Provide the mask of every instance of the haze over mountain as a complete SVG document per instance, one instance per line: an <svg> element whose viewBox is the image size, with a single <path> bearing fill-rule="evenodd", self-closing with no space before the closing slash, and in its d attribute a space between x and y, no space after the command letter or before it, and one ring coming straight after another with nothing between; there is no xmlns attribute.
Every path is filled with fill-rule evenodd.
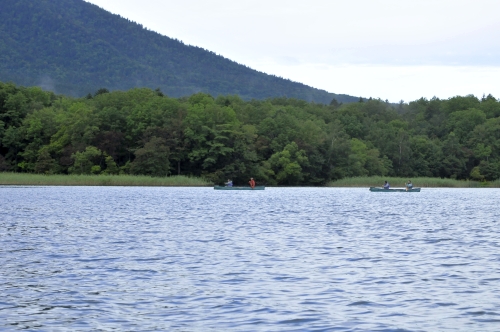
<svg viewBox="0 0 500 332"><path fill-rule="evenodd" d="M37 85L54 92L75 96L83 96L102 88L113 90L125 90L136 87L159 88L169 96L178 97L204 91L215 96L235 94L245 99L260 99L285 96L321 103L329 103L334 98L343 103L358 101L359 97L334 94L282 78L262 73L198 47L186 45L182 42L146 29L141 25L106 11L82 0L2 0L2 9L0 13L0 81L8 81L27 86Z"/></svg>

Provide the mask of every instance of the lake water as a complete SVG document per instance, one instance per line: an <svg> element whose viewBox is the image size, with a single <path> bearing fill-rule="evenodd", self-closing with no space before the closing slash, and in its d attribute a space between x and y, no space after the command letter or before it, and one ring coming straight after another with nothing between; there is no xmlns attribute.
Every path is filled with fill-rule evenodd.
<svg viewBox="0 0 500 332"><path fill-rule="evenodd" d="M0 187L0 330L25 330L60 331L72 330L165 331L500 331L500 189L424 189L419 193L372 193L365 189L331 188L268 188L264 191L216 191L210 188L81 187Z"/></svg>

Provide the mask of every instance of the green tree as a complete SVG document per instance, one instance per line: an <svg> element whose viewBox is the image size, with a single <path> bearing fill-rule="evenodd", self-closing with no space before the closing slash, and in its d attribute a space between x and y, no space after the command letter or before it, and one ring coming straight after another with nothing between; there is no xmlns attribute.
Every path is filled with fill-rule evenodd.
<svg viewBox="0 0 500 332"><path fill-rule="evenodd" d="M326 136L322 148L325 154L325 163L327 178L335 180L346 177L348 173L348 158L350 151L350 139L339 120L335 120L329 124L326 132Z"/></svg>
<svg viewBox="0 0 500 332"><path fill-rule="evenodd" d="M486 120L483 124L475 126L473 131L470 133L468 143L467 141L467 146L474 151L476 158L481 160L485 158L500 158L500 118L493 118Z"/></svg>
<svg viewBox="0 0 500 332"><path fill-rule="evenodd" d="M104 174L112 175L116 175L119 174L120 169L118 167L116 163L111 156L107 155L105 157L106 170L105 168Z"/></svg>
<svg viewBox="0 0 500 332"><path fill-rule="evenodd" d="M467 156L456 135L453 132L448 135L447 139L443 143L443 155L445 156L441 164L441 177L444 177L456 179L462 179L467 177L470 172L467 172Z"/></svg>
<svg viewBox="0 0 500 332"><path fill-rule="evenodd" d="M480 172L480 168L481 167L477 166L473 168L470 173L470 177L472 180L479 181L483 181L485 177Z"/></svg>
<svg viewBox="0 0 500 332"><path fill-rule="evenodd" d="M473 95L468 95L466 96L459 96L453 97L443 102L443 108L446 113L449 114L459 111L462 111L470 109L476 109L480 107L480 102L478 98Z"/></svg>
<svg viewBox="0 0 500 332"><path fill-rule="evenodd" d="M484 161L484 160L480 162L479 166L474 168L475 169L472 170L476 172L471 172L471 177L476 180L482 180L484 179L490 181L495 180L500 178L500 164L499 162L491 161ZM477 171L479 168L479 172Z"/></svg>
<svg viewBox="0 0 500 332"><path fill-rule="evenodd" d="M48 174L52 174L57 173L57 169L58 167L57 163L51 156L48 150L49 149L45 147L40 150L40 151L36 162L34 166L34 171L37 173Z"/></svg>
<svg viewBox="0 0 500 332"><path fill-rule="evenodd" d="M492 149L488 146L486 146L482 143L478 143L473 150L474 152L475 157L481 160L485 160L488 161L488 159L492 152Z"/></svg>
<svg viewBox="0 0 500 332"><path fill-rule="evenodd" d="M356 138L352 138L350 144L350 152L348 158L348 166L347 175L349 176L386 175L388 174L391 166L390 162L387 158L379 159L379 151L376 149L369 149L367 145L362 141Z"/></svg>
<svg viewBox="0 0 500 332"><path fill-rule="evenodd" d="M302 171L303 167L309 163L308 159L303 150L299 150L298 145L294 142L286 145L283 151L273 154L268 161L270 167L278 184L297 185L303 180L305 175Z"/></svg>
<svg viewBox="0 0 500 332"><path fill-rule="evenodd" d="M476 126L482 124L486 121L486 116L483 111L476 109L469 109L462 111L457 111L451 114L450 114L447 126L449 130L454 132L458 139L460 143L466 142L469 137L469 133L473 131Z"/></svg>
<svg viewBox="0 0 500 332"><path fill-rule="evenodd" d="M496 118L500 116L500 102L495 99L490 93L487 97L483 97L480 104L479 109L483 111L486 115L487 118Z"/></svg>
<svg viewBox="0 0 500 332"><path fill-rule="evenodd" d="M87 146L85 150L81 152L75 152L71 157L74 161L74 165L68 169L71 174L88 174L97 173L100 171L100 164L102 157L102 152L95 147L91 146ZM94 166L99 166L98 168Z"/></svg>
<svg viewBox="0 0 500 332"><path fill-rule="evenodd" d="M440 176L440 165L442 158L442 154L441 147L434 141L423 135L416 135L411 137L410 138L409 143L411 152L411 156L408 162L409 162L412 173L406 175L411 176L421 176L436 177Z"/></svg>
<svg viewBox="0 0 500 332"><path fill-rule="evenodd" d="M130 172L133 174L159 177L168 176L170 166L169 159L169 150L166 144L166 139L159 137L152 137L143 147L136 150L135 153L135 159L130 165Z"/></svg>
<svg viewBox="0 0 500 332"><path fill-rule="evenodd" d="M186 155L191 164L191 168L197 176L203 174L210 177L210 173L220 172L221 166L220 161L233 152L233 148L229 145L230 137L230 133L239 126L234 110L229 107L222 107L216 104L211 97L201 94L191 96L190 101L194 104L189 107L185 122L186 128L184 132L184 136L186 144L186 148L190 152ZM219 174L214 176L218 178Z"/></svg>
<svg viewBox="0 0 500 332"><path fill-rule="evenodd" d="M364 104L348 104L341 108L337 111L335 116L342 124L346 133L352 138L364 138L366 132L363 125L363 121L364 115L361 110Z"/></svg>

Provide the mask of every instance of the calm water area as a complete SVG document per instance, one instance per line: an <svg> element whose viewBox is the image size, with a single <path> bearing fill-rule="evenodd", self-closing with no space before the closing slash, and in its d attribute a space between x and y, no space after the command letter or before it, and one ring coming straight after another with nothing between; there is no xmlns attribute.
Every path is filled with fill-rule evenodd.
<svg viewBox="0 0 500 332"><path fill-rule="evenodd" d="M61 331L438 331L500 331L500 189L424 189L419 193L372 193L366 188L267 188L263 191L217 191L212 188L104 187L28 187L0 186L0 330Z"/></svg>

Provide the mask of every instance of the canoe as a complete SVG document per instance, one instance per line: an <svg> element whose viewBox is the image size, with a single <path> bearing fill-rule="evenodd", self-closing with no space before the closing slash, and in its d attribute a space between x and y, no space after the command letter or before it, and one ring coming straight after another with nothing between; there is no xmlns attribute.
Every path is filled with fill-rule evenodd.
<svg viewBox="0 0 500 332"><path fill-rule="evenodd" d="M370 191L373 192L420 192L421 188L413 188L409 190L406 190L406 188L399 188L389 189L385 189L381 187L370 187Z"/></svg>
<svg viewBox="0 0 500 332"><path fill-rule="evenodd" d="M236 187L218 186L214 186L214 190L261 190L265 190L265 186L255 186L254 189L248 186L249 187Z"/></svg>

